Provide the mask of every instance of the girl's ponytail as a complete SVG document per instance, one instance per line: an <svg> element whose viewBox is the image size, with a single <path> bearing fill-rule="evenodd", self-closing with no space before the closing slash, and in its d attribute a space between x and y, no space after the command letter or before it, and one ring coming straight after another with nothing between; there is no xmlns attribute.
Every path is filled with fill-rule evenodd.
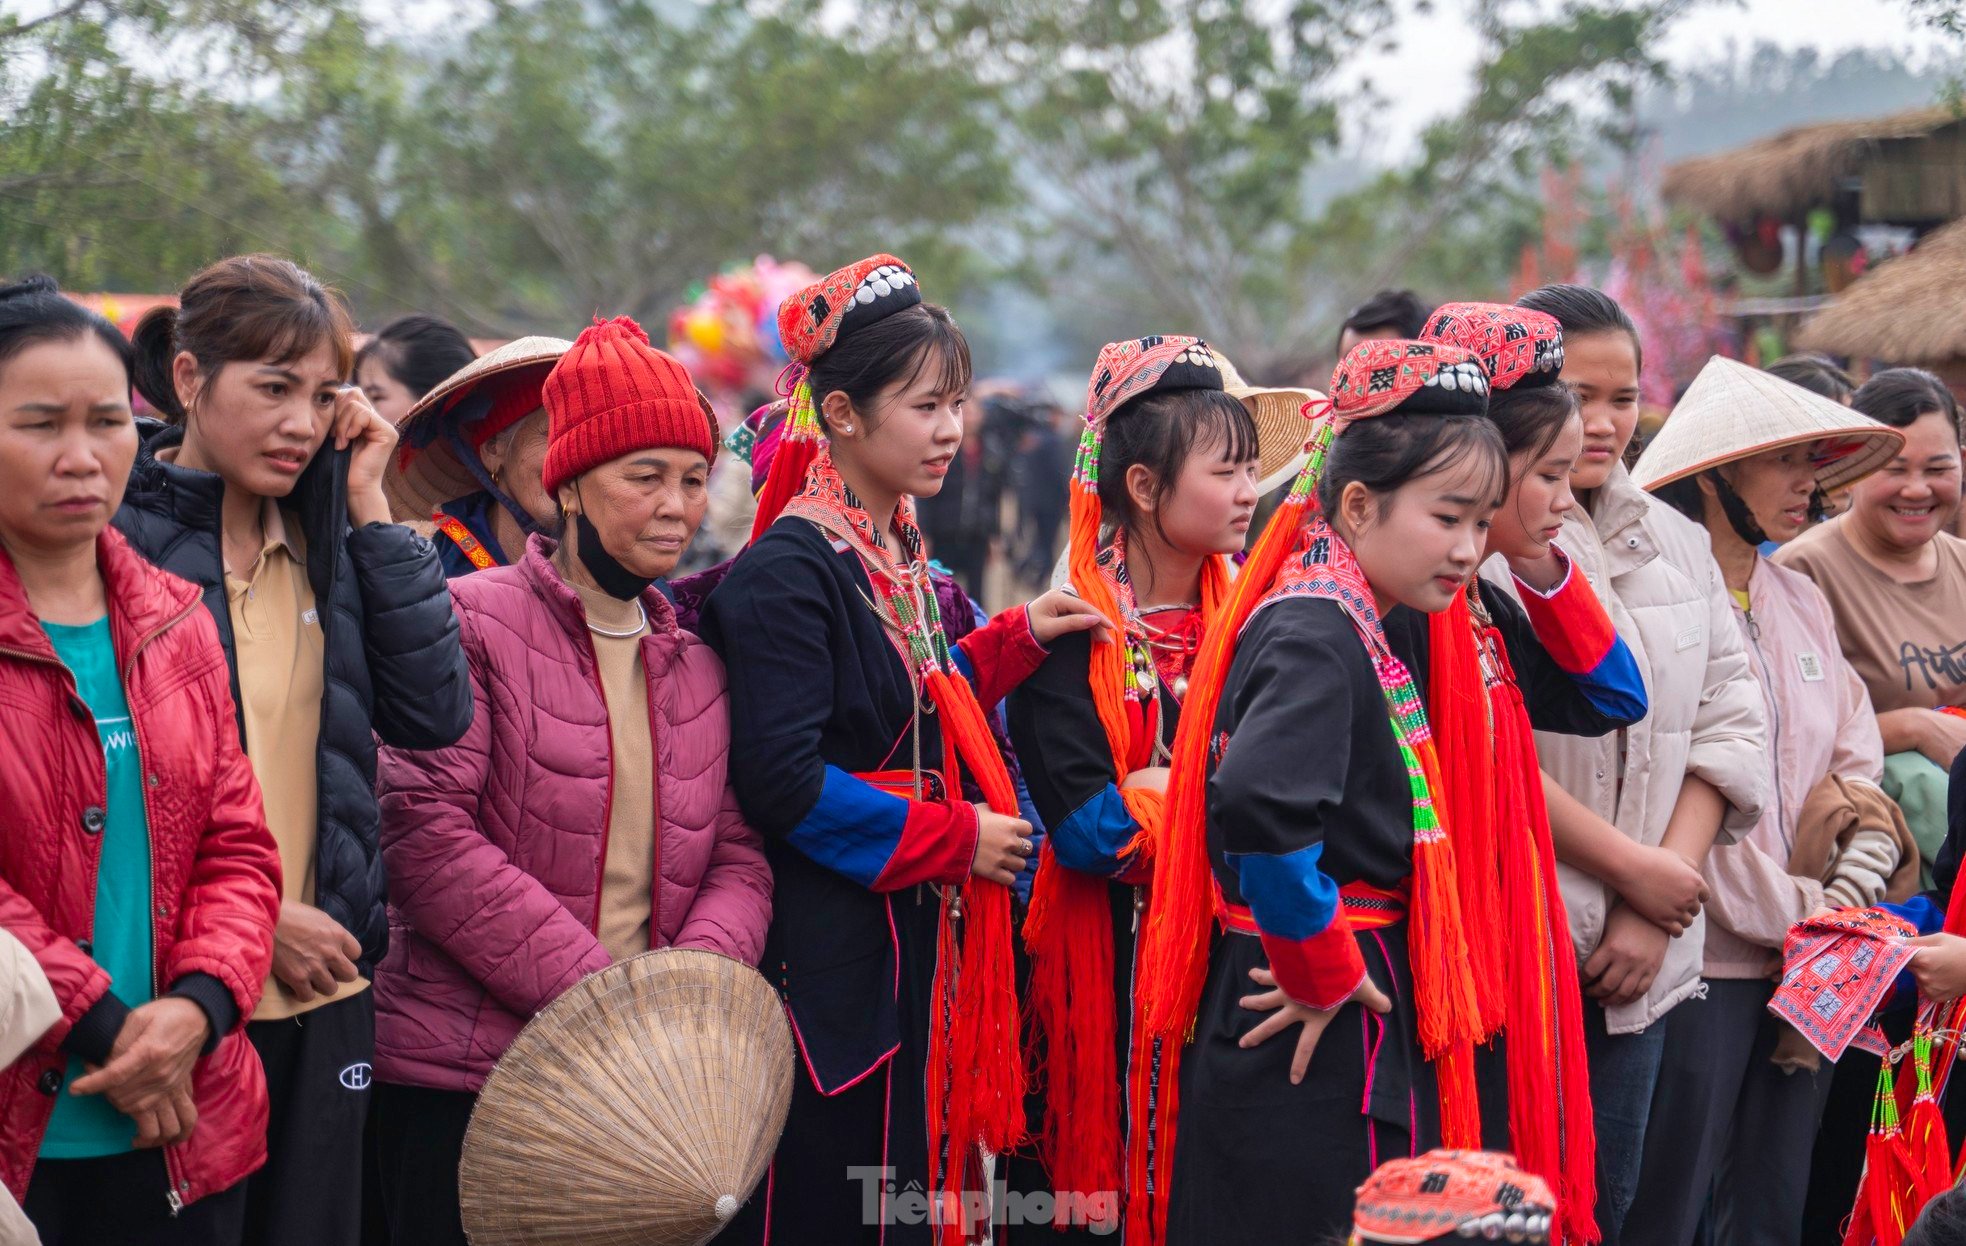
<svg viewBox="0 0 1966 1246"><path fill-rule="evenodd" d="M175 306L165 305L153 309L144 315L130 336L134 351L133 385L149 404L173 424L183 424L186 414L175 385L173 363L177 353L177 327L179 312Z"/></svg>

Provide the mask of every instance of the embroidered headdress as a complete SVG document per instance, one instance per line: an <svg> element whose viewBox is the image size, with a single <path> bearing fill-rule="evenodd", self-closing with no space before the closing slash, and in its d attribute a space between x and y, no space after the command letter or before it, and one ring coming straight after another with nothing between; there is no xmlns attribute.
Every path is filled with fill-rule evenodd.
<svg viewBox="0 0 1966 1246"><path fill-rule="evenodd" d="M807 470L818 455L824 438L807 375L812 364L846 336L923 301L919 285L906 263L884 252L841 268L787 298L778 309L780 339L792 364L788 369L790 407L771 468L760 493L751 539L756 539L775 521L788 501L803 487Z"/></svg>
<svg viewBox="0 0 1966 1246"><path fill-rule="evenodd" d="M1561 323L1545 313L1510 305L1474 302L1448 303L1433 312L1420 340L1455 345L1474 354L1487 373L1490 388L1495 391L1551 385L1559 381L1564 359Z"/></svg>

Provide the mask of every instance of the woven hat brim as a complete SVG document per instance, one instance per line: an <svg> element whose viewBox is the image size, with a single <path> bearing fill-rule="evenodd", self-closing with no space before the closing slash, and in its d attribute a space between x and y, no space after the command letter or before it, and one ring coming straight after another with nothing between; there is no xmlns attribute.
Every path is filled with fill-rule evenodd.
<svg viewBox="0 0 1966 1246"><path fill-rule="evenodd" d="M1257 430L1259 450L1259 494L1265 495L1290 482L1308 459L1307 445L1314 423L1302 413L1306 403L1324 401L1324 395L1310 389L1232 386L1225 391L1240 401L1250 413Z"/></svg>
<svg viewBox="0 0 1966 1246"><path fill-rule="evenodd" d="M486 380L523 369L543 366L549 369L573 345L566 340L533 335L510 342L474 360L432 389L406 414L398 427L403 444L420 440L428 423L442 419L448 410ZM397 522L427 521L435 510L456 498L481 490L481 484L457 458L451 445L439 438L411 456L405 466L400 452L384 476L383 490Z"/></svg>
<svg viewBox="0 0 1966 1246"><path fill-rule="evenodd" d="M657 1246L700 1246L722 1230L765 1177L789 1109L798 1062L791 1031L778 995L753 968L707 951L670 948L631 957L584 978L529 1021L494 1067L473 1109L458 1167L459 1208L468 1237L478 1246L587 1246L600 1242L634 1242Z"/></svg>
<svg viewBox="0 0 1966 1246"><path fill-rule="evenodd" d="M1648 491L1709 469L1772 450L1819 441L1855 443L1855 448L1817 467L1817 486L1826 492L1835 492L1883 467L1903 447L1903 433L1821 396L1747 365L1716 356L1702 369L1632 469L1633 481Z"/></svg>

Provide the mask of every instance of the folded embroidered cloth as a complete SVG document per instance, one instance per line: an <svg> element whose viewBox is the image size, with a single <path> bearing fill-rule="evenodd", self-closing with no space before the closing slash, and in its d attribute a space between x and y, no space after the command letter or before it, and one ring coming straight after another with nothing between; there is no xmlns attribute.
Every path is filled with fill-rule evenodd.
<svg viewBox="0 0 1966 1246"><path fill-rule="evenodd" d="M1801 921L1790 928L1784 945L1783 976L1768 1005L1769 1011L1795 1028L1826 1058L1835 1062L1850 1045L1884 1055L1881 1037L1866 1027L1890 993L1897 975L1909 962L1915 950L1906 941L1917 934L1910 922L1876 908L1838 910Z"/></svg>

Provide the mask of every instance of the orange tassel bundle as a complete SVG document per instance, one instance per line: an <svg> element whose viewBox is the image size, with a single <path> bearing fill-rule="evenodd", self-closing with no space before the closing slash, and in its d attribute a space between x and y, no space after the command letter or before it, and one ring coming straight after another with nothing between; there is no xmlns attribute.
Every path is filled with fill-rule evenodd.
<svg viewBox="0 0 1966 1246"><path fill-rule="evenodd" d="M1484 1038L1498 1017L1510 1038L1506 1046L1510 1148L1524 1168L1543 1177L1558 1194L1559 1218L1568 1241L1595 1242L1595 1141L1583 1037L1581 996L1559 889L1530 723L1499 632L1477 623L1465 594L1447 611L1430 617L1430 719L1440 750L1465 914L1493 915L1468 924L1469 946L1482 997ZM1447 1062L1472 1061L1472 1052L1456 1051ZM1493 679L1483 665L1484 650L1497 665Z"/></svg>
<svg viewBox="0 0 1966 1246"><path fill-rule="evenodd" d="M1104 1196L1121 1190L1123 1136L1117 1046L1120 1002L1111 997L1116 958L1107 881L1060 867L1047 846L1040 860L1023 934L1032 959L1030 1003L1034 1036L1042 1041L1046 1084L1040 1154L1058 1196L1076 1196L1081 1207L1098 1208ZM1127 710L1128 663L1124 611L1097 562L1104 515L1096 492L1100 429L1088 426L1081 442L1070 502L1069 564L1073 586L1112 626L1111 638L1092 641L1089 675L1093 704L1120 778L1149 763L1158 723L1147 716L1137 731ZM1125 788L1120 794L1138 830L1126 848L1136 866L1152 860L1164 820L1165 798L1157 791ZM1204 630L1220 607L1230 581L1225 558L1211 557L1204 563L1200 592Z"/></svg>

